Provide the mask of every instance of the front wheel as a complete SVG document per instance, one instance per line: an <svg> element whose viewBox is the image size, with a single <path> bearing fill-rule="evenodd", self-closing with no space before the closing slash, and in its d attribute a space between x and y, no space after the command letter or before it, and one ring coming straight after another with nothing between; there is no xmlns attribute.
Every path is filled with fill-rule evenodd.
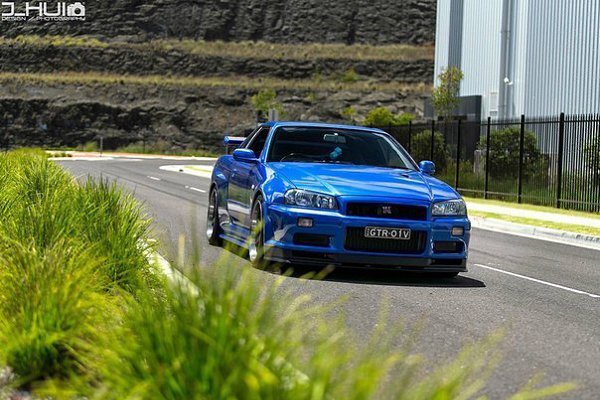
<svg viewBox="0 0 600 400"><path fill-rule="evenodd" d="M207 214L206 225L206 234L209 244L215 246L220 246L222 243L220 236L221 232L221 228L219 219L218 206L218 196L217 189L213 188L210 193L209 198L209 202Z"/></svg>
<svg viewBox="0 0 600 400"><path fill-rule="evenodd" d="M251 214L251 231L248 248L248 257L251 263L255 267L264 267L264 237L263 204L262 197L259 196L254 203Z"/></svg>

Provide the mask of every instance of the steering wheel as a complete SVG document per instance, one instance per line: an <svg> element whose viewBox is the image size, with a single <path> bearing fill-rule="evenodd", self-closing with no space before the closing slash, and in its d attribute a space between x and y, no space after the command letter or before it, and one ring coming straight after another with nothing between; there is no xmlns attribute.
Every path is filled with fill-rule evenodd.
<svg viewBox="0 0 600 400"><path fill-rule="evenodd" d="M291 159L302 160L309 160L313 161L315 160L311 157L305 154L299 153L291 153L285 156L280 159L280 162L283 162L287 160L293 160Z"/></svg>

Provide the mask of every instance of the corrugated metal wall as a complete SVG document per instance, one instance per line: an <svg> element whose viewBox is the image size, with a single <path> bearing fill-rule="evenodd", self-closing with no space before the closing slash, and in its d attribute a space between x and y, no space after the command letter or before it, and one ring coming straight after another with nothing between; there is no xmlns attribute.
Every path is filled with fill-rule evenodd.
<svg viewBox="0 0 600 400"><path fill-rule="evenodd" d="M526 77L522 113L533 116L552 115L562 112L569 114L595 113L600 111L600 98L599 94L600 74L598 59L600 55L599 42L600 0L554 0L550 2L543 0L529 0L527 51L526 58L515 61L526 65Z"/></svg>
<svg viewBox="0 0 600 400"><path fill-rule="evenodd" d="M489 108L490 93L498 92L499 76L500 36L500 30L502 11L502 0L486 0L483 8L481 0L464 0L464 17L462 55L462 63L461 68L464 74L464 78L461 88L461 95L465 96L476 95L483 95L482 107L483 105L482 115L486 115Z"/></svg>
<svg viewBox="0 0 600 400"><path fill-rule="evenodd" d="M512 66L509 70L511 85L507 85L508 117L515 117L523 113L530 117L555 115L561 112L572 114L600 112L600 0L514 0L511 22L511 48ZM500 36L503 0L438 0L438 20L436 42L436 76L448 62L448 55L460 47L461 53L461 68L465 74L460 95L484 95L484 109L482 115L487 116L490 92L498 91L500 82L504 77L499 77L500 45ZM456 1L462 2L463 14L462 41L451 42L451 34L458 28L450 26L452 4Z"/></svg>
<svg viewBox="0 0 600 400"><path fill-rule="evenodd" d="M449 37L450 33L450 0L438 0L437 12L436 31L435 63L435 75L433 78L437 77L448 64L449 47L450 43Z"/></svg>

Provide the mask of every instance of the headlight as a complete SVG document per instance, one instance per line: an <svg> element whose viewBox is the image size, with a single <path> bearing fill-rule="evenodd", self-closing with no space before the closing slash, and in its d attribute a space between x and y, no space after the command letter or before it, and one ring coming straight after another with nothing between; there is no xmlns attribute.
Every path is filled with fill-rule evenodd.
<svg viewBox="0 0 600 400"><path fill-rule="evenodd" d="M337 203L334 197L332 196L322 194L298 189L290 189L285 194L285 204L311 208L324 209L337 209Z"/></svg>
<svg viewBox="0 0 600 400"><path fill-rule="evenodd" d="M435 216L467 216L467 208L465 202L462 200L451 200L433 204L432 215Z"/></svg>

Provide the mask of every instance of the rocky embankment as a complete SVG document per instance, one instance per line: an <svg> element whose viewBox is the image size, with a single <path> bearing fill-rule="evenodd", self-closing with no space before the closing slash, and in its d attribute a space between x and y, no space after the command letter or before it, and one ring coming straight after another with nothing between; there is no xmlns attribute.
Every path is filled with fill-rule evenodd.
<svg viewBox="0 0 600 400"><path fill-rule="evenodd" d="M2 22L2 35L9 37L25 34L50 35L93 35L110 38L123 37L130 41L145 41L155 38L187 38L201 40L241 41L246 40L285 43L297 43L330 42L351 44L360 43L379 45L397 43L421 45L434 42L435 34L436 0L405 0L399 1L377 0L244 0L192 1L158 0L150 2L135 0L115 0L109 1L82 2L86 7L86 20L62 23L33 21L27 23L15 22Z"/></svg>
<svg viewBox="0 0 600 400"><path fill-rule="evenodd" d="M360 76L381 81L397 81L410 83L431 82L433 75L433 63L432 59L404 60L368 60L341 58L298 59L292 58L246 58L242 57L194 54L177 50L167 50L118 46L106 48L95 47L53 46L30 46L22 44L0 44L0 72L50 73L64 71L91 72L100 72L135 75L225 76L273 77L284 79L310 79L320 75L326 77L340 75L349 70L353 70Z"/></svg>
<svg viewBox="0 0 600 400"><path fill-rule="evenodd" d="M164 87L122 84L107 85L55 84L28 84L16 83L3 83L0 101L0 140L3 146L35 145L52 147L75 146L98 140L102 135L106 148L113 148L144 140L149 144L158 143L169 149L201 148L220 152L222 139L225 133L242 134L251 127L255 116L249 99L257 90L228 87ZM420 115L425 94L421 92L319 91L286 89L278 92L286 111L286 118L293 120L315 120L339 122L344 121L340 111L351 105L356 108L358 117L374 107L385 106L396 112L411 112Z"/></svg>

